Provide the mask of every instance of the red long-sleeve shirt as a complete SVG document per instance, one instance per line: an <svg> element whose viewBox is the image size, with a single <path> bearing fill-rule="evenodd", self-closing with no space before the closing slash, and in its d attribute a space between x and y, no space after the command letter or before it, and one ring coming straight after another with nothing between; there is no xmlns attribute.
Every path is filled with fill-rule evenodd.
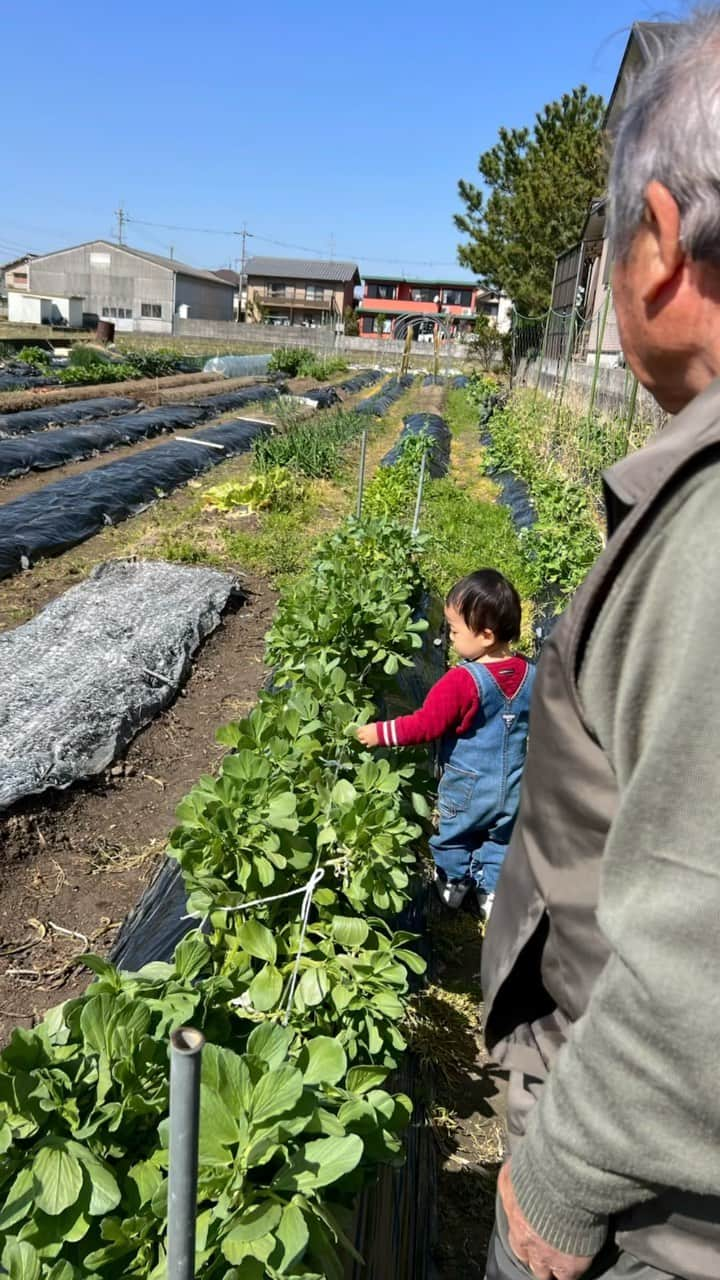
<svg viewBox="0 0 720 1280"><path fill-rule="evenodd" d="M469 729L480 707L480 697L475 680L466 667L458 666L449 670L430 691L422 707L415 713L377 724L379 744L383 746L410 746L433 741L452 731L459 735ZM484 663L488 672L495 680L505 697L512 698L519 688L528 664L520 655Z"/></svg>

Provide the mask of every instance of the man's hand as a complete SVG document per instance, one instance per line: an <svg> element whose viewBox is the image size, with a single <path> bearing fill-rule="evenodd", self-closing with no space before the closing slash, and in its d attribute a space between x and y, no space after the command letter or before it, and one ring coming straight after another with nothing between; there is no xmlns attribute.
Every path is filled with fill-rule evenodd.
<svg viewBox="0 0 720 1280"><path fill-rule="evenodd" d="M375 747L379 745L379 738L377 725L372 723L356 728L356 736L363 745L367 747Z"/></svg>
<svg viewBox="0 0 720 1280"><path fill-rule="evenodd" d="M519 1207L511 1181L510 1162L506 1162L499 1175L498 1190L507 1217L509 1244L518 1260L526 1265L537 1280L578 1280L590 1266L593 1257L564 1254L546 1243L528 1223Z"/></svg>

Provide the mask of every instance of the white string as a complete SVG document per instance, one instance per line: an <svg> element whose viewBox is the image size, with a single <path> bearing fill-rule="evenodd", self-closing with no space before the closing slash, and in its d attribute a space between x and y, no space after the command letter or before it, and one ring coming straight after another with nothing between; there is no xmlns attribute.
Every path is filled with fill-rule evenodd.
<svg viewBox="0 0 720 1280"><path fill-rule="evenodd" d="M227 912L242 911L269 903L289 898L294 896L310 894L310 899L316 886L324 876L324 868L316 868L308 882L299 888L279 894L230 906L213 906L213 912ZM199 912L185 914L181 919L188 920L202 918L203 920L207 919L207 915L203 918Z"/></svg>
<svg viewBox="0 0 720 1280"><path fill-rule="evenodd" d="M312 904L314 889L324 876L324 867L316 867L306 886L300 913L301 925L300 934L293 971L291 976L285 1010L282 1021L282 1026L287 1026L292 1008L295 992L298 982L300 965L303 952L305 936Z"/></svg>

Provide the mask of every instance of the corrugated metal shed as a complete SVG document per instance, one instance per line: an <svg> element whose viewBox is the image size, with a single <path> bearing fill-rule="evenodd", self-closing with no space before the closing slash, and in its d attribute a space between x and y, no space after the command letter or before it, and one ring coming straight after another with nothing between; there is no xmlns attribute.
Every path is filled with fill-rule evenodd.
<svg viewBox="0 0 720 1280"><path fill-rule="evenodd" d="M359 269L355 263L343 261L311 260L255 256L249 259L246 268L247 277L258 276L349 283L357 276L359 280Z"/></svg>
<svg viewBox="0 0 720 1280"><path fill-rule="evenodd" d="M122 244L100 239L44 255L39 256L33 259L33 263L40 267L47 259L55 257L59 253L66 253L92 245L105 245L114 250L122 252L149 262L178 274L199 278L216 285L226 283L211 271L197 268L178 260L165 257Z"/></svg>

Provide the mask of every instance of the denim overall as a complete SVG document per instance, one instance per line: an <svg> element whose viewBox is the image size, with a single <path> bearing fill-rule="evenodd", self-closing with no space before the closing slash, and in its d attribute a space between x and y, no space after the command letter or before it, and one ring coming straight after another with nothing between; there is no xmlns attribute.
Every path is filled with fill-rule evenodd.
<svg viewBox="0 0 720 1280"><path fill-rule="evenodd" d="M438 790L439 830L429 841L439 873L449 882L472 882L485 893L494 893L517 814L521 779L526 755L530 700L536 669L529 663L522 683L512 699L506 698L484 663L475 661L462 663L472 676L478 688L480 706L471 728L461 735L444 735L440 747L440 760L443 771Z"/></svg>

